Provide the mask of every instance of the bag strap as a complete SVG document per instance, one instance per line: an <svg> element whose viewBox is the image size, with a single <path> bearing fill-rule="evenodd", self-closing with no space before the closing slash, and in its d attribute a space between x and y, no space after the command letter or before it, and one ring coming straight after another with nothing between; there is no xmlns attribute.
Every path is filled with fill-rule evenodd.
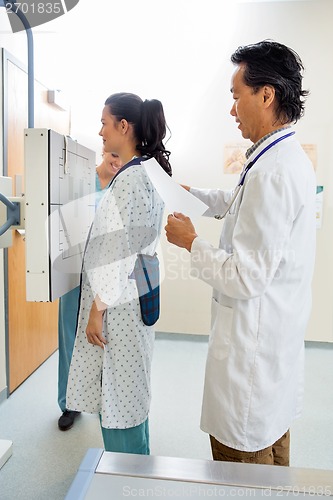
<svg viewBox="0 0 333 500"><path fill-rule="evenodd" d="M140 260L143 271L147 282L149 290L149 292L152 292L152 288L151 283L150 281L148 272L145 264L144 259L142 254L138 254L138 256Z"/></svg>

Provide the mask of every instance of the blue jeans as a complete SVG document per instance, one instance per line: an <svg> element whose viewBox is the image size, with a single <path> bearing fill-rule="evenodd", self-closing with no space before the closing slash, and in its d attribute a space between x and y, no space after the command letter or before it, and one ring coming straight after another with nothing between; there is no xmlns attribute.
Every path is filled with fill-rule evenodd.
<svg viewBox="0 0 333 500"><path fill-rule="evenodd" d="M128 453L147 455L150 455L149 438L149 434L148 417L143 423L137 426L125 429L108 429L101 426L104 445L106 451Z"/></svg>
<svg viewBox="0 0 333 500"><path fill-rule="evenodd" d="M66 409L66 394L68 377L76 333L77 321L79 305L79 298L80 288L79 286L62 296L59 300L58 327L59 356L58 369L58 404L63 413Z"/></svg>

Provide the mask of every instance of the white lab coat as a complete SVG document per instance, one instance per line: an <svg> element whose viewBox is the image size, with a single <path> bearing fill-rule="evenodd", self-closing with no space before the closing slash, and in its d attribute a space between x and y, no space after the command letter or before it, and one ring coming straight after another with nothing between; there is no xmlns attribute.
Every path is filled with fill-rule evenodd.
<svg viewBox="0 0 333 500"><path fill-rule="evenodd" d="M271 445L288 430L293 419L300 415L303 392L303 372L304 336L311 308L311 284L315 254L315 176L313 166L294 136L282 141L263 154L247 174L243 189L224 220L219 250L197 236L193 243L191 253L191 273L213 287L211 331L207 359L201 421L201 429L227 446L244 451L256 451ZM210 207L205 215L212 216L225 212L232 193L218 190L204 190L191 188L191 192ZM274 140L290 131L282 130L265 140L250 157L247 163Z"/></svg>

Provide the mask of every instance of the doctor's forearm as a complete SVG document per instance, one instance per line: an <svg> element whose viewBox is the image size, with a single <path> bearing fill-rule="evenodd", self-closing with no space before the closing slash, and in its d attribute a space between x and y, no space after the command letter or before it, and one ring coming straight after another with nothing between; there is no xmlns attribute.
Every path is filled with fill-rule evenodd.
<svg viewBox="0 0 333 500"><path fill-rule="evenodd" d="M232 197L232 191L225 191L217 189L203 189L191 187L189 192L199 199L209 207L203 215L207 217L213 217L220 214L224 213L227 208Z"/></svg>

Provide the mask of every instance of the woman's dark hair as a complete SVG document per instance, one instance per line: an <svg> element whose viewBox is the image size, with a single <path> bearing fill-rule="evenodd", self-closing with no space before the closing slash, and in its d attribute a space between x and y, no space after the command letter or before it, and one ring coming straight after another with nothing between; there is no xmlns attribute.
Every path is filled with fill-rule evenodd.
<svg viewBox="0 0 333 500"><path fill-rule="evenodd" d="M252 45L244 46L239 47L231 56L231 61L235 64L245 63L244 81L247 86L252 87L255 94L261 88L266 85L274 87L277 103L276 112L277 118L281 120L284 124L293 122L295 123L304 115L304 101L309 92L302 89L302 72L304 69L302 62L299 56L295 51L284 45L274 41L269 40L265 40Z"/></svg>
<svg viewBox="0 0 333 500"><path fill-rule="evenodd" d="M139 96L131 93L115 93L107 98L105 105L109 107L109 112L116 117L117 121L124 119L133 125L135 137L138 141L136 148L143 155L150 157L154 157L164 170L171 176L172 170L169 161L170 152L166 150L163 141L166 135L166 123L162 103L157 99L143 101Z"/></svg>

